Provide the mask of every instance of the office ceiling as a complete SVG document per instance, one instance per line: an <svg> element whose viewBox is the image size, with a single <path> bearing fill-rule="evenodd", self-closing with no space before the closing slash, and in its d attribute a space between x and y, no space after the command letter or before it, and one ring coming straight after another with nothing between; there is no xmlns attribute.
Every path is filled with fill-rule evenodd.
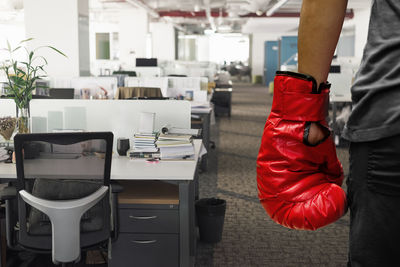
<svg viewBox="0 0 400 267"><path fill-rule="evenodd" d="M262 25L263 29L267 31L277 31L276 23L271 23L271 27L268 28L268 21L279 21L284 28L285 21L287 23L286 27L292 27L293 22L298 24L298 19L301 6L303 0L89 0L91 13L94 17L107 17L103 14L111 14L109 17L117 19L117 11L121 9L134 8L143 8L147 10L152 21L167 21L174 24L177 28L184 31L189 34L201 34L207 29L212 32L228 33L233 32L241 32L244 28L251 32L253 28L257 29ZM0 0L0 23L11 23L14 21L23 19L23 0ZM353 10L369 8L371 4L371 0L348 0L348 6L347 17L350 18L354 15Z"/></svg>
<svg viewBox="0 0 400 267"><path fill-rule="evenodd" d="M251 31L251 26L259 24L265 24L268 18L286 18L282 20L273 20L281 23L288 22L287 27L291 28L294 20L297 24L301 5L303 0L91 0L92 6L102 6L102 10L109 8L114 9L118 6L127 5L144 8L148 11L153 20L162 20L172 22L180 29L188 33L201 34L207 29L216 32L224 33L237 32L242 32L243 27ZM352 18L354 14L354 10L368 8L370 5L370 0L348 0L347 18ZM272 32L277 28L271 28Z"/></svg>

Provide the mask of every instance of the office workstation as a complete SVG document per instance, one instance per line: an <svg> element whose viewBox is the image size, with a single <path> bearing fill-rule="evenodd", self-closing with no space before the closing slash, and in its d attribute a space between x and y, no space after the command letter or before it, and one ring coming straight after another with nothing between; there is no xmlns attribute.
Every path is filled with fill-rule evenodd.
<svg viewBox="0 0 400 267"><path fill-rule="evenodd" d="M127 192L136 187L134 181L141 181L141 188L146 189L141 191L140 197L125 192L120 206L121 222L122 226L118 241L113 246L114 259L110 261L110 266L124 266L120 260L134 254L137 262L156 266L162 262L170 266L186 266L193 265L195 244L194 204L195 198L194 194L197 175L197 167L202 148L201 140L194 140L194 160L180 161L160 161L153 163L143 160L133 160L126 156L117 155L116 148L117 138L125 136L129 137L139 130L140 112L151 112L155 114L154 127L159 131L161 127L167 124L182 128L190 128L191 107L187 101L142 100L134 101L112 100L108 101L96 100L32 100L30 104L30 112L32 120L32 128L34 132L50 132L55 129L68 131L68 129L83 130L89 132L110 131L114 133L114 143L110 179L123 182ZM176 225L174 232L168 232L170 239L162 239L164 232L143 230L139 227L135 227L135 220L123 216L125 212L145 213L158 212L166 212L170 209ZM126 244L120 242L127 242L124 235L147 235L149 240L160 239L153 248L145 244L137 249L141 252L137 253L126 248ZM56 165L47 167L46 172L67 177L74 175L74 170L70 169L69 165L62 162L68 163L69 159L60 159ZM0 179L13 182L16 177L15 164L0 163ZM156 194L153 200L151 192L160 186L165 188L164 182L175 185L176 189L172 186L173 193L163 192L174 197L168 201L158 202L162 196ZM167 254L156 259L140 258L140 253L151 254L165 249L172 250L174 258ZM12 101L3 99L1 107L10 107L2 111L2 115L12 115L15 108ZM163 217L158 215L159 219L150 220L149 224L158 224L162 225L170 221L163 222ZM59 120L53 122L52 113L59 114ZM127 224L132 229L127 233L124 227ZM75 167L78 171L85 168L85 161L81 167ZM145 181L152 181L147 189ZM143 205L143 199L147 199ZM150 194L146 196L146 191ZM112 116L109 114L114 111Z"/></svg>
<svg viewBox="0 0 400 267"><path fill-rule="evenodd" d="M86 183L65 186L69 198L110 198L104 209L110 218L110 225L104 224L107 239L89 248L88 242L105 236L85 233L98 204L84 212L79 223L71 215L71 232L77 233L77 225L82 226L81 259L75 266L149 267L154 266L190 267L241 266L345 266L348 256L349 213L319 231L295 231L277 224L260 203L259 168L269 164L258 164L260 146L266 122L279 88L274 82L276 71L297 71L299 64L298 46L301 41L298 32L302 1L286 0L273 1L139 0L4 0L0 5L0 177L1 266L51 267L62 257L76 257L77 248L60 254L60 243L55 241L55 253L48 238L51 234L50 215L27 212L25 218L43 223L47 236L42 243L47 253L35 253L22 232L30 232L29 226L19 229L19 208L9 208L23 198L25 205L36 205L34 197L47 199L46 194L63 195L63 189L43 190L21 187L18 165L24 164L27 176L66 178L104 178L104 192L96 191ZM367 34L371 1L349 0L335 54L327 80L331 83L327 121L344 173L343 191L349 174L347 143L341 136L347 119L353 107L350 89L359 67ZM12 140L21 131L35 138L51 138L51 142L32 149L26 142ZM31 50L33 60L31 67L37 67L35 82L29 85L33 75L28 64ZM107 136L113 134L110 162L107 162ZM105 133L100 145L86 134ZM56 230L57 241L66 239L65 231ZM28 87L26 96L11 89ZM71 147L66 153L58 146L63 142ZM7 209L13 211L15 219L7 221ZM63 205L56 202L46 212ZM18 68L14 70L10 62L16 62ZM274 143L275 137L263 143ZM43 231L34 225L33 231ZM171 150L169 142L177 146Z"/></svg>

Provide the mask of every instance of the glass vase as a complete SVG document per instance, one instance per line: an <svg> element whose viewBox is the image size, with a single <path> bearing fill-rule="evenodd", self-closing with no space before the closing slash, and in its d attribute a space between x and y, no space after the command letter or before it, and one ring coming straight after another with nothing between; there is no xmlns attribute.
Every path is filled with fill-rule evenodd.
<svg viewBox="0 0 400 267"><path fill-rule="evenodd" d="M22 108L18 108L17 113L17 127L18 133L29 133L30 131L30 126L29 111L28 107L24 107Z"/></svg>

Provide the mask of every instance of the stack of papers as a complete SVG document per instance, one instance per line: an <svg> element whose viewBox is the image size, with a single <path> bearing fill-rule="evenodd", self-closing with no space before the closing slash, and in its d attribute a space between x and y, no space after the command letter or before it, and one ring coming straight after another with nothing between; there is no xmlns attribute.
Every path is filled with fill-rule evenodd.
<svg viewBox="0 0 400 267"><path fill-rule="evenodd" d="M160 133L160 134L156 143L157 146L160 150L160 156L161 160L183 160L194 159L194 147L192 141L192 135L182 134L183 135L175 134L166 134Z"/></svg>
<svg viewBox="0 0 400 267"><path fill-rule="evenodd" d="M157 152L158 150L156 147L155 142L156 138L156 134L150 133L135 133L134 135L133 142L134 140L133 149L136 152Z"/></svg>
<svg viewBox="0 0 400 267"><path fill-rule="evenodd" d="M157 141L156 142L157 147L159 148L164 147L191 146L192 146L192 135L183 135L173 134L175 135L170 134L166 134L160 133L160 134Z"/></svg>
<svg viewBox="0 0 400 267"><path fill-rule="evenodd" d="M161 147L160 150L160 156L161 160L194 160L194 148L193 144L190 144L190 146L181 146Z"/></svg>

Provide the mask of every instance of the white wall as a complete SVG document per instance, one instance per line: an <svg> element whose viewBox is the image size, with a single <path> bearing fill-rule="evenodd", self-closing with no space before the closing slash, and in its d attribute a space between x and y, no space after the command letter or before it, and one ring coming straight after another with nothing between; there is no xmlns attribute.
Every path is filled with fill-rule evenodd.
<svg viewBox="0 0 400 267"><path fill-rule="evenodd" d="M278 34L269 34L256 32L252 34L252 59L251 61L252 75L264 75L264 63L265 53L264 55L265 50L264 45L265 41L273 41L277 40L281 36Z"/></svg>
<svg viewBox="0 0 400 267"><path fill-rule="evenodd" d="M79 25L78 0L24 0L26 38L36 38L28 44L29 49L33 49L39 46L46 45L50 45L55 47L60 50L68 56L68 59L62 56L49 49L42 49L37 52L46 58L49 64L46 69L49 76L80 76L80 66L86 66L84 63L80 65L80 57L85 60L84 57L90 55L83 53L80 55L79 50L80 46L79 41ZM79 0L79 7L88 6L88 0ZM85 45L81 42L81 49ZM89 46L88 39L87 46Z"/></svg>
<svg viewBox="0 0 400 267"><path fill-rule="evenodd" d="M170 24L163 22L158 22L156 23L150 23L149 27L152 37L152 57L158 58L158 60L165 61L169 60L170 61L175 60L175 34L174 27Z"/></svg>
<svg viewBox="0 0 400 267"><path fill-rule="evenodd" d="M19 42L25 39L25 27L23 22L17 22L13 23L0 24L0 48L7 48L7 40L8 40L12 48L16 48ZM27 56L24 49L20 49L13 53L13 58L17 60L26 60ZM0 63L9 58L9 54L7 51L0 49ZM6 76L1 70L0 75L0 82L3 82L7 80Z"/></svg>
<svg viewBox="0 0 400 267"><path fill-rule="evenodd" d="M90 48L90 65L91 75L99 76L102 72L104 75L106 68L112 73L113 70L118 70L120 65L120 60L96 60L96 33L110 33L119 32L119 23L106 22L90 21L89 28L90 28L89 32ZM111 39L110 48L112 50L114 45ZM112 52L111 55L112 57Z"/></svg>
<svg viewBox="0 0 400 267"><path fill-rule="evenodd" d="M355 56L359 58L361 58L363 54L364 48L367 40L369 25L370 12L371 12L370 8L367 9L359 10L354 11L354 19L353 17L355 28Z"/></svg>
<svg viewBox="0 0 400 267"><path fill-rule="evenodd" d="M128 70L134 67L135 63L136 57L146 57L146 39L148 31L148 16L145 10L139 9L127 9L120 11L119 26L119 31L120 57L121 67Z"/></svg>
<svg viewBox="0 0 400 267"><path fill-rule="evenodd" d="M210 61L210 40L209 36L198 36L197 41L197 61Z"/></svg>

